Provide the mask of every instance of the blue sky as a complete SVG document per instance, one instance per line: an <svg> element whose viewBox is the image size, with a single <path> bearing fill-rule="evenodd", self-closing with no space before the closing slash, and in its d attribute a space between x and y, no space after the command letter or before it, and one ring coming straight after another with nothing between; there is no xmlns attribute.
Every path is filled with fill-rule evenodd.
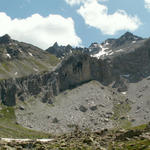
<svg viewBox="0 0 150 150"><path fill-rule="evenodd" d="M56 41L61 45L65 45L70 44L73 46L89 46L92 42L96 42L100 43L109 38L116 38L118 37L127 31L130 31L135 34L144 37L150 37L150 0L90 0L25 0L0 0L0 36L7 33L13 38L17 40L27 42L35 45L45 49L52 45Z"/></svg>

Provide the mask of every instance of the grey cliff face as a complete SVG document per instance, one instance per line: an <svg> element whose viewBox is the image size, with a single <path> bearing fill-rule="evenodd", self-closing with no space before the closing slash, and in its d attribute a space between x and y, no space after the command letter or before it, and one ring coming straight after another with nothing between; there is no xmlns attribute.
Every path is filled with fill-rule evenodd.
<svg viewBox="0 0 150 150"><path fill-rule="evenodd" d="M42 101L51 103L54 96L58 95L59 92L75 87L83 83L93 80L97 80L101 82L104 81L104 74L108 74L107 72L109 68L105 68L102 61L96 59L84 54L79 54L71 56L69 58L65 60L60 64L55 71L43 73L44 74L31 75L26 77L13 79L5 80L1 81L0 84L0 93L2 102L6 105L11 106L15 105L17 100L22 100L22 101L26 100L29 96L34 96L36 97L40 96Z"/></svg>
<svg viewBox="0 0 150 150"><path fill-rule="evenodd" d="M32 96L36 97L40 97L41 101L46 102L52 103L53 97L57 95L61 92L65 90L73 88L84 83L92 80L96 80L100 82L105 85L108 85L114 81L116 81L113 87L118 88L122 91L126 90L127 86L126 87L126 82L135 82L142 79L146 76L150 75L150 40L147 40L142 46L129 52L125 53L112 57L108 57L105 59L97 59L89 56L89 55L81 53L77 53L70 56L63 60L54 71L47 72L42 74L30 75L26 77L19 78L6 80L2 80L0 83L0 89L1 101L5 104L11 106L15 105L17 100L25 101L28 97Z"/></svg>
<svg viewBox="0 0 150 150"><path fill-rule="evenodd" d="M41 101L51 103L53 102L53 97L57 95L61 92L75 87L82 84L92 80L96 80L100 82L105 85L110 85L113 81L117 82L112 87L118 88L122 91L126 90L127 86L127 82L135 82L142 79L146 76L150 75L150 39L144 41L141 45L125 52L120 53L116 55L107 57L103 59L99 59L91 57L87 54L81 53L75 53L70 56L66 57L53 71L46 71L45 73L33 74L24 77L16 78L11 78L7 80L0 80L0 93L1 101L8 106L12 106L16 104L17 100L25 101L27 99L32 96L36 97L40 97ZM126 36L130 39L134 38L138 38L133 36L134 35L127 36L128 32L127 34L120 38L122 39ZM56 43L54 47L59 47ZM139 38L140 39L137 40L143 40Z"/></svg>
<svg viewBox="0 0 150 150"><path fill-rule="evenodd" d="M149 56L150 50L150 39L148 39L148 40L143 43L145 44L141 44L143 45L139 47L118 55L113 57L112 56L112 61L114 68L114 72L117 71L115 72L119 71L119 74L122 75L128 75L131 82L134 82L139 80L149 75L150 73L150 68L149 70L150 64L150 54Z"/></svg>

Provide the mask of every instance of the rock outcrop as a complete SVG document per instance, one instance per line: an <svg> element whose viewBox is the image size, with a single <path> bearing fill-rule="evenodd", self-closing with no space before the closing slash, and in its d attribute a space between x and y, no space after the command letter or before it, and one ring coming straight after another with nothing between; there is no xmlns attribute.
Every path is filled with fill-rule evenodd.
<svg viewBox="0 0 150 150"><path fill-rule="evenodd" d="M125 36L129 37L129 41L136 38L139 41L138 46L132 47L131 49L127 49L121 53L118 53L114 55L105 57L103 59L99 59L91 57L87 54L78 52L74 53L71 55L66 57L54 70L36 74L32 74L28 76L17 78L13 78L6 80L0 80L0 101L6 105L11 106L15 105L18 100L24 101L30 97L34 96L40 98L44 102L53 103L53 97L57 95L61 92L65 90L73 88L79 85L92 80L96 80L100 82L105 85L108 85L115 81L114 87L120 89L120 92L127 90L127 82L135 82L141 79L150 75L150 39L144 40L144 41L140 38L133 36L128 33L119 39L124 39ZM55 48L59 45L55 44ZM9 39L7 35L5 36Z"/></svg>
<svg viewBox="0 0 150 150"><path fill-rule="evenodd" d="M46 51L50 53L55 55L56 57L60 58L64 58L64 57L69 55L73 53L74 52L78 51L83 53L88 54L93 57L102 58L106 56L115 55L116 55L119 53L124 51L125 52L129 50L134 49L137 47L142 45L147 39L144 39L129 32L127 32L120 37L116 39L108 39L101 43L99 43L95 42L91 44L88 48L84 47L85 48L80 47L76 47L74 48L69 45L65 46L59 46L57 42L52 46L47 49Z"/></svg>
<svg viewBox="0 0 150 150"><path fill-rule="evenodd" d="M138 47L136 48L132 48L128 50L117 55L111 56L110 57L112 58L113 72L114 74L118 74L122 77L129 79L130 82L137 82L137 81L150 75L150 43L150 39L148 39Z"/></svg>
<svg viewBox="0 0 150 150"><path fill-rule="evenodd" d="M150 75L150 40L147 40L141 47L112 57L108 57L104 59L99 59L93 58L86 54L80 53L76 53L70 56L65 59L58 65L54 71L31 75L25 77L13 79L5 80L0 81L0 93L1 101L5 104L11 106L15 105L17 100L21 100L23 101L27 99L32 96L40 97L43 102L47 102L52 103L53 97L57 95L61 92L65 90L73 88L81 84L92 80L96 80L100 82L105 85L108 85L114 81L116 81L115 88L121 89L120 92L126 90L127 86L126 82L135 82L149 75Z"/></svg>
<svg viewBox="0 0 150 150"><path fill-rule="evenodd" d="M8 34L3 35L5 36L0 37L0 44L7 44L11 42L12 42L12 40Z"/></svg>
<svg viewBox="0 0 150 150"><path fill-rule="evenodd" d="M42 102L47 102L51 103L54 96L58 95L58 93L67 89L69 89L91 80L97 80L101 82L103 82L107 84L111 81L111 77L110 66L107 66L108 64L101 60L98 60L89 56L85 54L76 54L71 56L65 60L57 67L55 71L47 72L39 74L34 75L30 75L26 77L18 78L14 79L2 80L0 83L0 95L2 103L6 105L11 106L15 105L17 100L19 100L23 101L27 99L32 96L39 97L41 97Z"/></svg>

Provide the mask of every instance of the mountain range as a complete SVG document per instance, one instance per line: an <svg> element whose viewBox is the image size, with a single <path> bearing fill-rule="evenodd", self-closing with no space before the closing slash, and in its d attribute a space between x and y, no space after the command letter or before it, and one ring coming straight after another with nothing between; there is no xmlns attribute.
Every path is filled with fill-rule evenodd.
<svg viewBox="0 0 150 150"><path fill-rule="evenodd" d="M1 110L5 105L14 108L16 123L27 128L45 132L58 134L72 132L77 126L82 130L89 128L90 130L95 131L107 128L127 128L150 122L150 92L150 38L142 38L127 32L117 39L108 39L101 43L93 43L87 48L78 47L74 48L69 45L65 46L60 46L56 43L45 51L32 45L14 40L8 35L0 37L0 101L2 103Z"/></svg>
<svg viewBox="0 0 150 150"><path fill-rule="evenodd" d="M51 70L58 62L58 60L55 56L51 55L45 51L41 50L41 49L34 46L30 44L28 44L11 39L9 35L5 35L1 37L0 38L0 79L5 79L21 77L28 75L33 73L34 74L38 73L42 71Z"/></svg>
<svg viewBox="0 0 150 150"><path fill-rule="evenodd" d="M102 58L106 56L114 55L121 52L126 52L131 49L137 48L137 47L142 45L142 43L147 39L144 39L133 34L129 32L126 32L126 33L117 39L108 39L103 42L99 44L100 43L93 43L87 48L78 47L74 48L69 45L65 46L59 46L57 42L51 47L49 47L46 51L52 54L53 54L59 58L63 58L65 56L70 54L75 51L80 51L80 52L88 54L93 57Z"/></svg>

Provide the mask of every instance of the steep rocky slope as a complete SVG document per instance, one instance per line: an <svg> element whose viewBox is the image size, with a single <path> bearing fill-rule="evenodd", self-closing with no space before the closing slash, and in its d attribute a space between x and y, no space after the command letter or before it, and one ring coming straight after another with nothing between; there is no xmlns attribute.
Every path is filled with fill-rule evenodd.
<svg viewBox="0 0 150 150"><path fill-rule="evenodd" d="M109 66L107 69L107 64L106 64L102 61L92 58L89 56L85 54L75 54L77 55L73 55L65 60L60 64L58 65L54 71L46 72L39 74L32 75L20 78L5 80L0 81L0 87L1 99L4 104L9 105L15 105L17 100L21 100L23 101L31 96L40 97L43 102L47 102L51 103L53 97L57 95L61 92L70 88L76 87L76 86L89 81L92 80L104 81L106 83L111 81L111 78L109 78L110 74L109 70Z"/></svg>
<svg viewBox="0 0 150 150"><path fill-rule="evenodd" d="M91 44L88 48L84 48L78 47L74 48L69 45L65 46L59 46L57 43L57 42L52 46L47 49L46 51L50 53L55 55L55 56L59 58L63 58L66 56L71 54L76 51L81 51L79 52L85 53L93 57L100 58L102 59L110 56L114 56L118 55L123 52L125 53L129 51L139 47L147 40L132 34L133 33L127 32L125 34L120 37L116 39L108 39L101 43L96 43L96 42Z"/></svg>
<svg viewBox="0 0 150 150"><path fill-rule="evenodd" d="M15 106L17 103L16 112L17 122L26 127L49 132L59 133L72 131L77 125L82 129L89 128L96 130L104 126L108 128L119 127L127 127L134 125L142 124L142 122L147 123L150 119L150 112L148 96L149 98L149 87L150 65L150 39L143 39L130 33L127 33L118 39L110 39L99 45L94 44L90 47L99 46L99 51L87 49L92 52L91 56L86 52L80 51L67 54L68 56L63 59L61 63L51 70L40 73L13 79L3 80L0 81L0 99L3 104L10 106ZM56 43L54 47L59 47ZM95 56L100 53L103 55ZM111 53L106 53L111 50Z"/></svg>
<svg viewBox="0 0 150 150"><path fill-rule="evenodd" d="M88 48L84 48L78 47L74 48L70 45L64 46L59 46L57 42L55 43L54 44L54 45L50 47L46 50L48 53L53 54L57 57L61 59L62 59L67 56L73 53L73 52L80 51L78 52L83 52L89 54L89 49Z"/></svg>
<svg viewBox="0 0 150 150"><path fill-rule="evenodd" d="M149 93L148 95L149 84L148 80L150 75L150 54L149 56L150 48L150 39L145 39L139 38L136 46L132 41L133 35L130 41L130 37L125 35L119 39L127 38L127 41L124 41L125 45L130 45L131 47L124 48L124 51L111 55L106 56L102 59L98 59L90 57L86 54L80 53L73 55L65 59L62 63L57 69L58 79L59 83L56 89L60 89L54 94L59 96L53 98L53 104L48 107L45 114L43 109L38 117L37 108L42 104L37 103L36 107L27 108L23 111L19 110L17 112L18 120L24 124L25 124L25 120L28 120L26 126L29 126L39 130L44 130L48 132L66 132L72 129L76 124L81 128L90 128L94 130L98 129L98 127L103 128L101 127L105 126L109 128L120 126L124 127L128 127L132 125L138 125L150 121L149 115L150 117L149 99L148 101ZM39 118L45 118L43 122L49 121L49 124L43 127L42 122L35 121ZM91 82L82 86L79 85L92 80L97 80L102 84ZM73 90L58 94L62 91L76 87L77 85L80 87ZM104 101L104 103L108 102L109 105L103 108L99 107ZM90 108L91 102L95 106L96 110L92 111ZM33 113L29 118L28 111ZM100 88L105 85L108 86L103 89ZM67 125L67 124L72 127L71 129ZM111 114L110 116L106 114Z"/></svg>
<svg viewBox="0 0 150 150"><path fill-rule="evenodd" d="M73 131L77 126L83 130L88 128L94 131L100 130L104 128L112 128L118 125L122 126L126 126L128 122L127 113L130 109L131 102L122 94L117 93L116 91L102 85L96 81L92 81L74 89L66 91L62 93L55 97L53 104L45 104L33 98L28 100L24 103L20 103L16 111L16 115L19 123L26 127L44 131L50 133L58 134ZM118 105L122 104L122 108ZM20 109L21 107L25 110ZM123 118L125 118L121 120L120 118ZM118 110L115 109L118 107Z"/></svg>
<svg viewBox="0 0 150 150"><path fill-rule="evenodd" d="M59 62L57 58L55 56L51 55L44 51L32 45L25 43L16 41L11 39L9 35L5 35L1 37L0 38L0 78L1 80L4 79L20 77L28 75L33 73L34 74L41 72L41 71L52 70L53 67Z"/></svg>

